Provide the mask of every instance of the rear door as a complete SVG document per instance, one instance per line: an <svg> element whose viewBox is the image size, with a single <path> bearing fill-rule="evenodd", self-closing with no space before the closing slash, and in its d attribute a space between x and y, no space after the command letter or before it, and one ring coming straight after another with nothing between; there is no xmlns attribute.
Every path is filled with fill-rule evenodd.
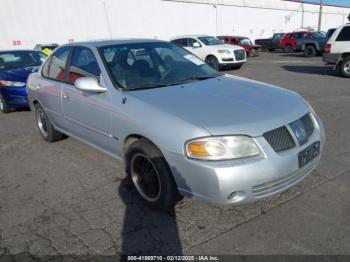
<svg viewBox="0 0 350 262"><path fill-rule="evenodd" d="M62 83L64 83L65 75L67 68L67 63L70 52L70 47L61 47L55 51L53 55L48 59L44 65L41 73L42 75L42 79L39 84L38 89L38 94L39 100L45 111L55 126L62 128L63 122L63 114L62 112L61 101Z"/></svg>
<svg viewBox="0 0 350 262"><path fill-rule="evenodd" d="M82 77L93 77L100 81L101 71L95 55L91 48L76 46L73 49L68 68L67 83L63 84L62 89L62 104L65 121L65 129L69 130L70 133L101 149L109 152L111 151L110 140L111 115L110 104L110 92L100 93L81 91L75 88L74 83L76 80Z"/></svg>

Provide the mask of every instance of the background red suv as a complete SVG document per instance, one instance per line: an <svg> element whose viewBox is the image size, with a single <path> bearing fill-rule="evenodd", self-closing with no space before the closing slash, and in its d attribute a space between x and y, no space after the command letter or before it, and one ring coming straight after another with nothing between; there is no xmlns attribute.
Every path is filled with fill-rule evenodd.
<svg viewBox="0 0 350 262"><path fill-rule="evenodd" d="M244 48L247 54L247 56L258 56L260 51L261 47L260 45L254 45L252 41L247 37L237 36L218 36L217 38L221 39L222 41L223 39L226 44L236 45L240 46Z"/></svg>
<svg viewBox="0 0 350 262"><path fill-rule="evenodd" d="M293 32L285 34L280 43L280 48L284 50L286 52L292 52L297 49L297 40L305 38L307 36L312 34L312 32L306 31L300 31L298 32Z"/></svg>

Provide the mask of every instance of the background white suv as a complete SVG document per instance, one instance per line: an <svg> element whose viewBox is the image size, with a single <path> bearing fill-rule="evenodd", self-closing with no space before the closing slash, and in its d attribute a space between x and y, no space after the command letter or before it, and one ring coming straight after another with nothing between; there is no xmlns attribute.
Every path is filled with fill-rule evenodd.
<svg viewBox="0 0 350 262"><path fill-rule="evenodd" d="M337 70L342 76L346 77L350 77L350 22L338 28L331 37L327 43L325 48L325 52L323 55L323 61L329 64L336 65Z"/></svg>
<svg viewBox="0 0 350 262"><path fill-rule="evenodd" d="M203 35L191 35L189 36L182 36L176 37L171 39L171 42L176 44L186 49L204 61L215 69L219 71L221 67L228 66L232 68L240 68L246 61L246 54L245 49L239 46L231 45L224 44L224 42L216 37Z"/></svg>

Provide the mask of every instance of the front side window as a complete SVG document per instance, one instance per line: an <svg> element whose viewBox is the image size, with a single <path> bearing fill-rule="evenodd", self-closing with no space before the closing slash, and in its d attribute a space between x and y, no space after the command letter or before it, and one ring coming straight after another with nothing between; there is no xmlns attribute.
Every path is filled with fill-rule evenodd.
<svg viewBox="0 0 350 262"><path fill-rule="evenodd" d="M188 40L187 38L183 38L181 39L177 39L170 42L172 42L177 45L181 46L182 47L188 47Z"/></svg>
<svg viewBox="0 0 350 262"><path fill-rule="evenodd" d="M151 88L162 87L206 79L221 76L216 71L192 54L174 44L163 42L150 42L148 43L136 43L108 46L100 48L100 52L110 74L114 81L125 90L137 90Z"/></svg>
<svg viewBox="0 0 350 262"><path fill-rule="evenodd" d="M219 45L224 44L224 41L217 38L215 37L208 36L204 37L198 37L198 39L206 45L208 46Z"/></svg>
<svg viewBox="0 0 350 262"><path fill-rule="evenodd" d="M336 40L337 41L350 41L350 26L345 26L339 34Z"/></svg>
<svg viewBox="0 0 350 262"><path fill-rule="evenodd" d="M194 47L194 44L197 43L197 47L201 46L201 44L196 40L192 38L189 38L188 41L188 46L190 47ZM221 41L223 41L222 39Z"/></svg>
<svg viewBox="0 0 350 262"><path fill-rule="evenodd" d="M241 45L253 45L253 44L249 38L243 38L245 39L241 39L240 42Z"/></svg>
<svg viewBox="0 0 350 262"><path fill-rule="evenodd" d="M52 55L50 65L48 69L48 77L55 80L64 81L65 77L65 70L68 57L70 51L69 47L63 47L59 49ZM42 73L45 74L45 71Z"/></svg>
<svg viewBox="0 0 350 262"><path fill-rule="evenodd" d="M68 78L68 82L72 84L79 78L82 77L94 77L98 79L101 73L99 66L95 57L93 53L89 48L83 47L74 47L69 68Z"/></svg>
<svg viewBox="0 0 350 262"><path fill-rule="evenodd" d="M9 52L4 52L0 53L0 70L4 70L16 68L22 68L29 67L40 66L42 63L46 58L46 56L40 52L36 51L13 51Z"/></svg>

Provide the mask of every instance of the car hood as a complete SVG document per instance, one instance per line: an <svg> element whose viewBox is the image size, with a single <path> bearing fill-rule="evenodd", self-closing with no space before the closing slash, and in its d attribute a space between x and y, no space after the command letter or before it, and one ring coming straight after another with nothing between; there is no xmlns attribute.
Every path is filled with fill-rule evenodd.
<svg viewBox="0 0 350 262"><path fill-rule="evenodd" d="M259 136L268 131L289 123L301 117L309 111L309 105L296 93L274 86L238 77L223 76L218 78L184 84L180 86L171 86L162 88L134 91L130 92L130 94L145 103L171 115L203 128L213 135L218 135L241 134L253 136Z"/></svg>
<svg viewBox="0 0 350 262"><path fill-rule="evenodd" d="M37 71L39 67L36 66L34 67L15 68L2 71L0 71L0 79L4 80L13 81L26 82L29 75L30 74Z"/></svg>
<svg viewBox="0 0 350 262"><path fill-rule="evenodd" d="M235 45L223 44L221 45L207 46L209 47L216 50L224 49L237 50L243 50L245 49L240 46Z"/></svg>

